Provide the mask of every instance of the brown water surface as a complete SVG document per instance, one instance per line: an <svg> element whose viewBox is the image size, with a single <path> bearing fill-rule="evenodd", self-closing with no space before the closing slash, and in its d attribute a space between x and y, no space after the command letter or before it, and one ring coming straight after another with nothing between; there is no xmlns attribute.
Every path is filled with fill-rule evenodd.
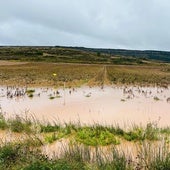
<svg viewBox="0 0 170 170"><path fill-rule="evenodd" d="M85 87L74 89L58 89L59 94L56 95L57 89L49 88L35 88L34 97L30 99L26 94L22 96L18 97L14 96L16 88L0 87L0 104L3 112L6 116L21 115L25 115L26 111L29 115L33 115L39 120L48 121L52 122L58 119L62 122L67 122L71 121L75 122L79 121L82 123L91 124L95 123L106 124L113 124L117 123L122 126L126 125L137 124L145 124L149 121L160 121L157 123L161 126L170 126L170 103L167 102L167 98L170 97L170 90L156 87L119 87L113 86L111 87L105 87L102 89L98 87L91 88ZM7 91L14 95L7 98ZM50 96L55 97L54 99L50 99Z"/></svg>

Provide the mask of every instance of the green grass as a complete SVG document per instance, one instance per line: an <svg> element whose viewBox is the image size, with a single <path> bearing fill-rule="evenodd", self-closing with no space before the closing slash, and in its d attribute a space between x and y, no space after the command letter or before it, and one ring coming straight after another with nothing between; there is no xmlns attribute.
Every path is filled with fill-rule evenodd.
<svg viewBox="0 0 170 170"><path fill-rule="evenodd" d="M7 122L2 114L0 112L0 129L4 130L7 129L8 129L8 125Z"/></svg>
<svg viewBox="0 0 170 170"><path fill-rule="evenodd" d="M160 132L164 134L169 134L170 136L170 127L164 127L166 128L162 128L161 127Z"/></svg>
<svg viewBox="0 0 170 170"><path fill-rule="evenodd" d="M76 143L67 145L69 146L63 146L62 153L60 156L55 156L55 155L51 158L41 152L40 148L36 146L32 147L23 142L24 143L5 143L0 146L0 169L14 170L18 170L22 169L27 170L57 170L55 169L64 170L80 170L78 169L87 170L132 170L136 169L157 170L168 170L170 167L170 156L169 145L165 143L156 146L152 143L145 142L137 146L137 156L133 153L135 155L131 155L129 151L126 155L123 150L112 147L109 150L109 152L104 152L103 148L97 147L92 148L84 145L80 145Z"/></svg>
<svg viewBox="0 0 170 170"><path fill-rule="evenodd" d="M45 156L43 156L40 152L40 150L35 148L33 149L32 149L23 143L17 143L15 144L11 143L7 143L0 147L0 169L14 170L18 170L26 167L33 162L37 160L41 160L41 161L45 160Z"/></svg>
<svg viewBox="0 0 170 170"><path fill-rule="evenodd" d="M138 149L138 154L136 158L136 163L137 161L136 167L139 169L163 170L169 170L170 168L170 156L169 143L165 142L167 141L162 141L161 144L156 145L156 144L150 142L146 142L142 143L142 144Z"/></svg>
<svg viewBox="0 0 170 170"><path fill-rule="evenodd" d="M50 143L52 143L56 141L56 140L60 140L59 139L68 137L69 133L70 134L66 129L63 129L57 132L53 132L52 134L49 134L45 135L45 142Z"/></svg>
<svg viewBox="0 0 170 170"><path fill-rule="evenodd" d="M59 130L60 128L60 124L58 125L59 124L52 125L49 123L46 125L40 124L40 130L41 128L40 132L45 132L43 133L50 132L55 132Z"/></svg>
<svg viewBox="0 0 170 170"><path fill-rule="evenodd" d="M57 140L63 137L64 136L59 136L58 134L54 133L53 133L50 135L45 136L45 142L50 143L52 143Z"/></svg>
<svg viewBox="0 0 170 170"><path fill-rule="evenodd" d="M150 140L150 141L154 140L158 140L160 135L160 129L153 123L148 123L145 128L143 127L138 126L134 125L132 129L127 132L125 132L123 136L126 140L131 141L137 141Z"/></svg>
<svg viewBox="0 0 170 170"><path fill-rule="evenodd" d="M14 170L25 169L30 170L35 169L62 169L64 170L69 169L102 170L108 169L109 170L116 169L128 170L139 169L160 170L164 169L167 170L170 166L170 153L169 149L170 145L169 127L163 128L158 128L157 123L153 122L148 123L145 127L134 125L130 128L126 130L122 129L118 126L103 126L95 123L93 126L84 126L79 123L75 124L71 123L66 124L62 124L55 122L52 126L50 123L46 124L42 124L39 122L32 122L27 119L21 119L18 115L15 119L7 120L1 115L1 120L5 126L0 126L2 130L10 129L12 132L23 133L27 134L25 138L21 140L19 139L13 140L7 143L1 143L0 148L0 169ZM41 152L41 147L59 140L60 139L66 139L71 142L62 145L62 153L51 158ZM130 142L136 150L137 155L132 155L129 153L124 154L124 148L120 149L116 149L119 144L126 140Z"/></svg>
<svg viewBox="0 0 170 170"><path fill-rule="evenodd" d="M35 129L35 126L33 129L34 124L33 123L32 124L30 120L22 119L21 117L17 116L13 119L8 119L6 120L2 114L0 117L0 129L5 130L9 129L13 132L17 132L19 133L23 132L28 133L33 133Z"/></svg>
<svg viewBox="0 0 170 170"><path fill-rule="evenodd" d="M115 145L120 143L117 137L112 133L106 130L102 130L88 127L84 127L84 128L79 129L76 135L76 140L81 143L92 146L96 146L100 145L104 146L112 144L116 144Z"/></svg>
<svg viewBox="0 0 170 170"><path fill-rule="evenodd" d="M7 123L9 127L9 128L12 132L16 132L21 133L21 132L30 133L34 131L32 128L33 123L32 125L31 121L22 119L21 117L17 116L13 119L11 119L7 121Z"/></svg>
<svg viewBox="0 0 170 170"><path fill-rule="evenodd" d="M0 123L0 129L5 130L10 130L13 132L30 134L41 133L39 134L44 134L46 142L52 143L53 142L59 139L64 138L74 138L77 142L85 144L91 146L95 146L102 145L100 146L115 145L120 144L122 140L133 141L137 142L138 141L143 141L147 140L152 141L158 141L162 139L164 137L170 137L170 132L169 127L162 128L158 128L158 127L157 123L153 122L149 122L146 126L142 126L134 125L126 130L121 128L118 126L103 126L99 124L96 124L89 126L82 125L78 123L77 124L69 123L61 124L57 121L53 123L53 125L49 123L45 124L43 124L39 122L32 122L32 121L28 119L24 119L17 116L13 119L10 119L6 120L1 114Z"/></svg>

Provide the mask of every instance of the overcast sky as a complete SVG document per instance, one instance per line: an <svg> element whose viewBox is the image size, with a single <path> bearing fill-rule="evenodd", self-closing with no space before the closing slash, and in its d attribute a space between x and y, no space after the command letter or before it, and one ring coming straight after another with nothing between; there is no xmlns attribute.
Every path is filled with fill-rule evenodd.
<svg viewBox="0 0 170 170"><path fill-rule="evenodd" d="M141 49L170 50L170 0L0 0L0 45L55 45L78 46L91 47L114 48Z"/></svg>

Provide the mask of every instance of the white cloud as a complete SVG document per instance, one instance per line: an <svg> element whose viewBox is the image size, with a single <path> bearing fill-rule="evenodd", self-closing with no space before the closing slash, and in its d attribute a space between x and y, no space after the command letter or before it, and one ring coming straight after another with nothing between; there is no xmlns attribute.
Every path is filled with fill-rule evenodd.
<svg viewBox="0 0 170 170"><path fill-rule="evenodd" d="M6 0L0 3L0 41L1 45L71 45L76 46L97 47L143 49L147 49L170 50L169 43L170 45L170 35L169 31L170 25L170 2L167 0L110 0L35 0Z"/></svg>

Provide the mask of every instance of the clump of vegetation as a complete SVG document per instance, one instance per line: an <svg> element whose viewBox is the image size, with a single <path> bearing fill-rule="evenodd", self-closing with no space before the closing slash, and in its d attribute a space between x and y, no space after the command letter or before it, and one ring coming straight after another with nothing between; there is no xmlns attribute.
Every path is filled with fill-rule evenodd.
<svg viewBox="0 0 170 170"><path fill-rule="evenodd" d="M134 169L167 169L170 167L169 136L169 127L163 128L158 128L156 122L149 122L146 127L142 127L135 125L128 130L124 130L117 126L104 126L97 124L90 126L82 126L79 124L74 124L70 123L62 125L59 122L52 125L50 123L46 124L37 123L17 117L11 120L7 120L1 115L2 124L1 129L9 129L13 132L19 132L17 133L27 132L28 134L25 139L13 141L6 143L1 143L0 148L0 169L38 169L79 169ZM43 153L41 151L40 147L54 142L57 140L66 138L71 141L67 146L63 145L62 153L59 153L60 156L49 157ZM135 155L125 154L120 148L116 149L116 145L122 142L125 139L129 141L140 141L134 145L137 146L137 156ZM106 151L103 146L108 146L110 150ZM34 130L38 126L39 131ZM152 140L159 140L156 143ZM38 131L38 135L34 134Z"/></svg>
<svg viewBox="0 0 170 170"><path fill-rule="evenodd" d="M28 94L26 95L30 98L33 98L35 90L33 89L27 89L26 93Z"/></svg>
<svg viewBox="0 0 170 170"><path fill-rule="evenodd" d="M130 141L135 140L135 141L139 140L140 141L145 139L144 133L144 129L139 127L134 127L133 129L128 132L125 133L123 137L127 140Z"/></svg>
<svg viewBox="0 0 170 170"><path fill-rule="evenodd" d="M135 125L131 128L128 130L121 129L118 125L117 127L111 126L102 126L98 124L96 124L92 126L82 126L79 124L66 123L65 125L61 125L60 123L54 123L56 124L52 125L49 123L45 125L38 122L32 122L28 119L24 119L17 116L13 119L5 120L6 119L2 116L1 116L0 123L0 129L5 130L9 129L13 132L21 133L34 134L35 132L42 133L45 139L45 141L50 143L62 138L72 138L76 139L77 142L85 144L91 146L95 146L102 145L100 146L111 145L116 145L120 143L121 143L122 139L124 139L128 141L143 141L147 140L151 141L155 140L159 140L166 136L168 136L170 133L169 127L163 128L158 128L156 123L149 122L145 127Z"/></svg>
<svg viewBox="0 0 170 170"><path fill-rule="evenodd" d="M49 143L53 143L55 141L61 138L62 137L57 137L59 136L55 133L53 133L50 135L45 136L45 142Z"/></svg>
<svg viewBox="0 0 170 170"><path fill-rule="evenodd" d="M154 96L154 100L157 101L161 100L156 96Z"/></svg>
<svg viewBox="0 0 170 170"><path fill-rule="evenodd" d="M4 130L8 128L9 127L6 120L5 119L2 113L0 113L0 129Z"/></svg>
<svg viewBox="0 0 170 170"><path fill-rule="evenodd" d="M136 168L141 169L156 169L154 170L164 169L162 170L166 169L168 170L170 166L170 159L169 144L165 141L161 141L163 142L159 145L155 145L154 143L144 141L138 149L138 154L136 158Z"/></svg>
<svg viewBox="0 0 170 170"><path fill-rule="evenodd" d="M40 124L40 130L41 128L40 132L48 133L49 132L54 132L58 131L61 127L61 125L59 124L52 125L49 123L46 125Z"/></svg>
<svg viewBox="0 0 170 170"><path fill-rule="evenodd" d="M159 125L155 122L150 122L148 123L147 124L145 130L145 131L144 135L147 140L152 140L150 141L154 140L158 140L160 137L160 129L156 126Z"/></svg>
<svg viewBox="0 0 170 170"><path fill-rule="evenodd" d="M30 120L25 120L18 116L17 116L13 119L11 119L7 121L9 127L11 131L20 133L22 132L31 133L33 131L32 126L32 124Z"/></svg>
<svg viewBox="0 0 170 170"><path fill-rule="evenodd" d="M16 144L11 143L7 143L1 146L0 147L0 169L5 169L9 170L14 169L24 169L29 166L28 165L33 163L35 161L42 161L42 162L46 160L46 158L40 151L40 150L35 148L31 149L31 147L27 147L29 146L24 144L26 143L14 143Z"/></svg>
<svg viewBox="0 0 170 170"><path fill-rule="evenodd" d="M120 143L117 137L115 137L112 133L108 131L103 129L103 130L97 128L91 127L93 128L88 127L84 127L79 130L78 131L76 135L76 140L87 145L95 146L99 145L103 145L118 144Z"/></svg>
<svg viewBox="0 0 170 170"><path fill-rule="evenodd" d="M54 96L50 96L49 99L52 100L56 98Z"/></svg>
<svg viewBox="0 0 170 170"><path fill-rule="evenodd" d="M36 92L35 91L35 89L27 89L26 93L28 94Z"/></svg>
<svg viewBox="0 0 170 170"><path fill-rule="evenodd" d="M33 122L32 124L30 120L25 120L18 116L17 116L13 119L8 119L7 121L1 113L0 118L0 129L4 130L9 129L13 132L17 132L19 133L23 132L30 133L34 131L36 129L31 128L33 127Z"/></svg>
<svg viewBox="0 0 170 170"><path fill-rule="evenodd" d="M93 148L88 146L82 145L75 143L70 143L67 147L63 145L62 153L59 157L54 155L51 159L48 155L44 155L41 151L37 146L32 146L28 145L24 142L20 143L5 143L0 146L0 169L5 169L9 170L14 169L35 170L40 169L40 170L47 169L55 170L56 169L67 170L76 169L74 170L82 169L86 170L93 169L99 170L108 169L120 169L124 170L137 169L164 169L168 170L170 166L170 158L169 145L166 143L162 143L155 148L155 144L147 143L149 142L144 142L140 145L138 145L137 150L137 157L133 152L133 156L129 153L125 154L123 150L112 147L106 153L102 148L97 146Z"/></svg>
<svg viewBox="0 0 170 170"><path fill-rule="evenodd" d="M132 130L129 131L124 133L123 137L127 140L130 141L134 141L132 140L136 141L151 140L151 141L154 140L158 140L159 138L160 133L159 132L159 127L158 129L157 124L153 123L148 123L145 128L143 127L137 126L135 125Z"/></svg>
<svg viewBox="0 0 170 170"><path fill-rule="evenodd" d="M61 95L57 95L56 98L61 98L62 96Z"/></svg>
<svg viewBox="0 0 170 170"><path fill-rule="evenodd" d="M33 98L34 95L31 93L29 94L28 95L29 98Z"/></svg>
<svg viewBox="0 0 170 170"><path fill-rule="evenodd" d="M47 134L45 137L45 142L49 143L53 143L55 141L68 136L70 133L65 129L61 129L61 130L57 132L53 132L52 134Z"/></svg>
<svg viewBox="0 0 170 170"><path fill-rule="evenodd" d="M91 94L87 94L87 95L84 96L86 97L91 97Z"/></svg>
<svg viewBox="0 0 170 170"><path fill-rule="evenodd" d="M20 157L18 151L19 149L20 148L11 144L8 144L2 147L0 147L0 162L1 166L3 164L7 166L9 166L15 163L18 157Z"/></svg>
<svg viewBox="0 0 170 170"><path fill-rule="evenodd" d="M160 131L161 133L165 134L169 134L170 136L170 127L163 127L165 128L161 128Z"/></svg>

